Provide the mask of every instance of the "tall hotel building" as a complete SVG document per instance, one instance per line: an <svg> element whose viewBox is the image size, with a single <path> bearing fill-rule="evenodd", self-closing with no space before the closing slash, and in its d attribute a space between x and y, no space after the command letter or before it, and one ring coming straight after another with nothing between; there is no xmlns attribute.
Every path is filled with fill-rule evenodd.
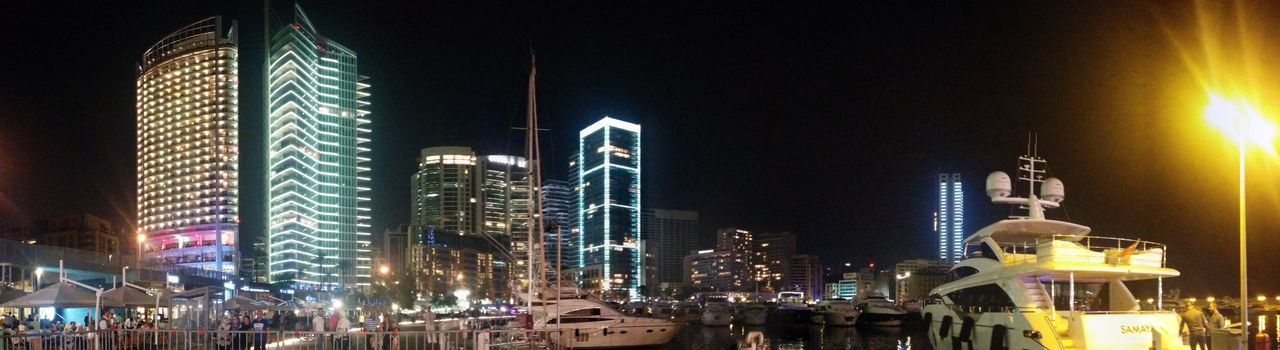
<svg viewBox="0 0 1280 350"><path fill-rule="evenodd" d="M939 260L953 263L957 262L963 258L964 222L963 199L963 192L960 173L940 174L938 178L938 210L935 214L935 230L938 235L939 243Z"/></svg>
<svg viewBox="0 0 1280 350"><path fill-rule="evenodd" d="M357 53L320 35L301 8L295 5L293 21L270 33L267 74L268 83L267 158L270 275L273 281L291 275L301 288L327 288L367 286L371 275L370 244L370 149L369 86L357 71Z"/></svg>
<svg viewBox="0 0 1280 350"><path fill-rule="evenodd" d="M645 258L641 248L641 150L640 125L606 117L580 131L577 170L579 181L580 261L581 282L585 288L615 294L637 295L638 287L645 284Z"/></svg>
<svg viewBox="0 0 1280 350"><path fill-rule="evenodd" d="M138 237L148 264L184 266L235 274L239 239L238 194L238 100L237 29L234 21L227 25L218 17L211 17L183 27L161 39L143 54L137 84L137 211Z"/></svg>

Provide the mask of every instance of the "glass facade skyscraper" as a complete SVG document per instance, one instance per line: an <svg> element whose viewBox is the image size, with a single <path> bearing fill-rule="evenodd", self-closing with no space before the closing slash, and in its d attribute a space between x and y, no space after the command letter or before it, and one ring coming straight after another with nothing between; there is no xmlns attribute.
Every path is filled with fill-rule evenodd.
<svg viewBox="0 0 1280 350"><path fill-rule="evenodd" d="M576 207L577 199L572 190L573 186L568 181L558 180L545 180L540 193L545 223L546 239L544 243L545 260L555 269L564 269L578 266L576 261L577 255L576 224L572 223L572 213Z"/></svg>
<svg viewBox="0 0 1280 350"><path fill-rule="evenodd" d="M268 70L267 164L268 168L268 224L270 271L272 280L284 278L290 273L301 288L330 288L367 286L371 275L370 152L369 86L358 73L357 54L343 45L320 35L301 8L295 5L293 20L286 25L276 28L269 41Z"/></svg>
<svg viewBox="0 0 1280 350"><path fill-rule="evenodd" d="M938 210L935 216L935 228L939 241L939 260L953 263L957 262L963 258L964 222L963 199L963 192L960 173L940 174L938 178Z"/></svg>
<svg viewBox="0 0 1280 350"><path fill-rule="evenodd" d="M472 185L476 171L477 157L469 147L446 146L425 148L421 150L418 171L411 176L411 230L410 244L428 245L433 243L435 235L447 233L461 235L475 235L477 215L475 211L478 190Z"/></svg>
<svg viewBox="0 0 1280 350"><path fill-rule="evenodd" d="M579 262L583 275L581 280L585 288L616 294L638 295L638 287L645 284L645 261L640 242L644 238L640 229L641 193L641 125L606 117L579 132L578 169L580 198L578 207L580 211Z"/></svg>
<svg viewBox="0 0 1280 350"><path fill-rule="evenodd" d="M238 260L239 225L238 160L238 53L235 21L227 26L220 17L210 17L183 27L163 38L147 50L143 55L136 84L137 142L137 223L144 256L149 264L186 266L235 274Z"/></svg>

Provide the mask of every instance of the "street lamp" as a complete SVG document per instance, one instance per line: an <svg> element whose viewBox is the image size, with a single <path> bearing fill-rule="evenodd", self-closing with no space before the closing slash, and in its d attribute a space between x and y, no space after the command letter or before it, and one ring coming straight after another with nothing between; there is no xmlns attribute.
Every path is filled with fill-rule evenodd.
<svg viewBox="0 0 1280 350"><path fill-rule="evenodd" d="M1274 155L1275 151L1273 146L1277 131L1276 126L1265 118L1260 112L1243 99L1231 100L1210 91L1208 105L1203 112L1211 125L1223 132L1236 141L1238 147L1239 163L1239 230L1241 323L1247 325L1248 319L1247 264L1246 203L1246 165L1247 145L1252 144L1260 147ZM1244 337L1240 338L1240 348L1244 347Z"/></svg>

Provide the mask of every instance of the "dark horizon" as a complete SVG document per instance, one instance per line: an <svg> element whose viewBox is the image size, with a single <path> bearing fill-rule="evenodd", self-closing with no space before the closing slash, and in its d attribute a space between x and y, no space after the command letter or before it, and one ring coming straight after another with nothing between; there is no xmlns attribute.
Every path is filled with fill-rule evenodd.
<svg viewBox="0 0 1280 350"><path fill-rule="evenodd" d="M538 55L539 89L547 178L563 179L578 129L605 115L643 125L644 207L699 211L702 247L710 244L715 227L740 227L759 232L795 232L801 252L819 255L825 265L878 263L885 266L907 258L937 256L931 224L937 173L960 173L964 178L967 234L1008 214L1007 207L991 205L982 190L988 172L1012 172L1031 132L1040 134L1040 154L1066 186L1066 206L1049 215L1093 227L1095 234L1169 243L1169 263L1184 276L1164 283L1193 293L1235 293L1237 264L1235 147L1205 126L1199 112L1204 98L1187 61L1199 62L1195 5L1095 2L980 4L852 4L847 7L813 7L622 4L373 4L327 1L301 1L319 31L359 53L361 73L372 78L374 234L409 221L409 178L421 147L467 145L480 154L521 154L525 90L531 42ZM175 3L0 4L0 24L11 52L0 61L0 225L86 211L129 227L134 218L136 65L146 47L181 26L215 14L240 23L241 241L259 236L263 228L262 3L196 1ZM1251 290L1280 295L1280 282L1264 278L1280 260L1280 217L1276 158L1251 157L1249 211ZM1280 67L1276 42L1253 42L1257 67ZM1279 22L1258 25L1251 39L1280 35ZM1256 4L1256 19L1280 14L1275 4ZM1258 81L1275 75L1261 70Z"/></svg>

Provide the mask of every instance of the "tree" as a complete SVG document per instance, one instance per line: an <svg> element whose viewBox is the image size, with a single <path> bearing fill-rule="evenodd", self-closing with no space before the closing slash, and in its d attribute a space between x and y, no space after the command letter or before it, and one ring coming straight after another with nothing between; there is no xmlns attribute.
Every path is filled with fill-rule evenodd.
<svg viewBox="0 0 1280 350"><path fill-rule="evenodd" d="M416 283L416 278L417 274L415 270L410 269L407 273L402 273L398 284L396 286L397 297L396 299L401 307L408 308L412 308L418 297L418 291Z"/></svg>

